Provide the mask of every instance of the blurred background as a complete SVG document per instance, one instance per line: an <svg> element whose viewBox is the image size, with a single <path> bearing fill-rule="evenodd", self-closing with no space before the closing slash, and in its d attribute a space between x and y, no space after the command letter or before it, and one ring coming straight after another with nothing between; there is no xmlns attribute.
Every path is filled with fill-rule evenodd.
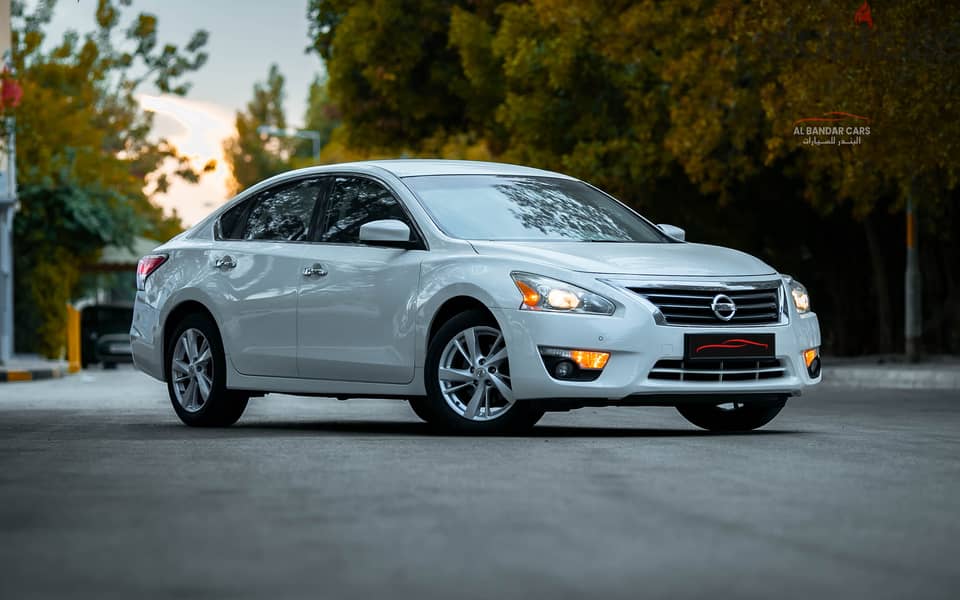
<svg viewBox="0 0 960 600"><path fill-rule="evenodd" d="M755 255L807 285L820 318L828 355L931 355L960 353L960 209L958 205L960 44L958 13L930 0L896 2L685 0L667 2L318 0L274 2L188 2L184 0L7 1L11 42L2 88L4 158L15 154L16 171L5 170L4 226L12 233L12 268L0 280L13 290L14 351L62 358L66 347L66 304L123 306L132 302L136 258L197 221L242 189L278 172L307 165L386 157L444 157L514 162L569 173L603 188L652 219L686 228L688 240L730 246Z"/></svg>

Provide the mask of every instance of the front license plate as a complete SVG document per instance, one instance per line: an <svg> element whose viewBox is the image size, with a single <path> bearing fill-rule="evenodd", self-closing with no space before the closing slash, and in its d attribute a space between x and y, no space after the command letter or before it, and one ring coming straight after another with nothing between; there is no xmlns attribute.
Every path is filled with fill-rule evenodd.
<svg viewBox="0 0 960 600"><path fill-rule="evenodd" d="M130 344L114 343L116 344L109 344L108 351L112 354L129 354L133 351Z"/></svg>
<svg viewBox="0 0 960 600"><path fill-rule="evenodd" d="M732 358L755 359L771 358L775 356L775 334L769 333L741 334L736 333L724 334L685 334L685 359L717 359Z"/></svg>

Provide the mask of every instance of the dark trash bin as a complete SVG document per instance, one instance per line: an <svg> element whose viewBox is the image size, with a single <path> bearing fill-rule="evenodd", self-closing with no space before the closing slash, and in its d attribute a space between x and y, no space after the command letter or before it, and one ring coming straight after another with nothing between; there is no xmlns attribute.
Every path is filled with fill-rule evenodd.
<svg viewBox="0 0 960 600"><path fill-rule="evenodd" d="M127 363L132 362L129 333L133 315L133 305L124 303L113 303L109 304L92 304L81 309L81 366L85 368L92 364L102 363L105 368L112 368L118 363Z"/></svg>

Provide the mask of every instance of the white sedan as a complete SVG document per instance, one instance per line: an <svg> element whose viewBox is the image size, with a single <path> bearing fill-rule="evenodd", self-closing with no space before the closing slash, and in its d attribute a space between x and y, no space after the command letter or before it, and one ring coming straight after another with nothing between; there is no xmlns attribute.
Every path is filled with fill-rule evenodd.
<svg viewBox="0 0 960 600"><path fill-rule="evenodd" d="M387 160L307 168L276 176L253 187L140 261L131 341L136 367L167 383L173 408L184 423L196 426L227 426L239 419L250 398L272 392L344 398L405 398L420 417L442 430L467 433L501 433L528 430L546 411L595 406L674 406L692 423L710 430L753 430L771 421L791 396L820 381L820 329L804 286L752 256L726 248L685 242L681 228L654 224L594 186L562 174L507 164L434 160Z"/></svg>

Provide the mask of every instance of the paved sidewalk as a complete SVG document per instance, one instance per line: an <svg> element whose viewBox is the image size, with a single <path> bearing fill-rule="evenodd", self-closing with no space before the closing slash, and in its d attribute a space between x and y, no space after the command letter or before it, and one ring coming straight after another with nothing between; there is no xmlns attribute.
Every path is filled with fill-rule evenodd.
<svg viewBox="0 0 960 600"><path fill-rule="evenodd" d="M48 360L32 355L15 355L11 360L4 364L0 364L0 383L7 382L28 381L61 377L69 374L68 362L58 360Z"/></svg>
<svg viewBox="0 0 960 600"><path fill-rule="evenodd" d="M953 390L960 391L960 357L944 356L932 356L916 363L907 363L902 356L875 356L871 357L846 358L825 357L823 382L827 385L861 389L866 388L894 389Z"/></svg>

